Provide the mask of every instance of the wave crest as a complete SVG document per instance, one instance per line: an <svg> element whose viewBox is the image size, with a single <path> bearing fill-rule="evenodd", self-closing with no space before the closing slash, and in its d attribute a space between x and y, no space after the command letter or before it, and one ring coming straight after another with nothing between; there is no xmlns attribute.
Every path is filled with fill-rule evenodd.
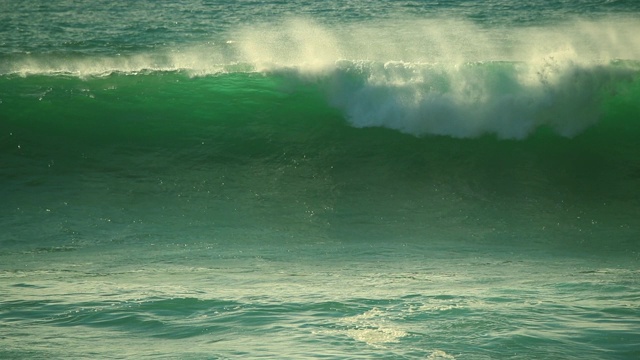
<svg viewBox="0 0 640 360"><path fill-rule="evenodd" d="M614 95L621 83L633 81L638 72L627 67L609 66L587 66L549 59L541 64L493 62L456 65L416 64L397 62L361 64L345 63L332 78L329 94L331 103L343 111L353 126L360 127L380 126L398 130L415 135L431 134L458 137L475 137L489 132L501 138L522 139L541 126L549 126L561 135L571 137L599 121L603 97ZM361 74L352 77L353 72Z"/></svg>

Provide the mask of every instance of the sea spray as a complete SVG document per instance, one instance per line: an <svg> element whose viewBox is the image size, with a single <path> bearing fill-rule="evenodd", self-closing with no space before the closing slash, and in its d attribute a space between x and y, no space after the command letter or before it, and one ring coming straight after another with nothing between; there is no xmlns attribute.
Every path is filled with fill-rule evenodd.
<svg viewBox="0 0 640 360"><path fill-rule="evenodd" d="M351 124L358 127L377 126L392 128L415 135L431 134L458 137L474 137L488 133L495 134L501 138L523 139L541 126L549 126L563 136L573 136L600 120L603 99L614 97L618 87L624 87L637 80L638 70L612 65L581 66L571 62L561 63L550 61L539 67L525 63L470 63L459 65L410 64L398 62L388 62L384 64L369 63L357 66L343 62L344 68L335 72L330 93L331 103L344 111ZM354 82L348 72L356 72L358 81Z"/></svg>

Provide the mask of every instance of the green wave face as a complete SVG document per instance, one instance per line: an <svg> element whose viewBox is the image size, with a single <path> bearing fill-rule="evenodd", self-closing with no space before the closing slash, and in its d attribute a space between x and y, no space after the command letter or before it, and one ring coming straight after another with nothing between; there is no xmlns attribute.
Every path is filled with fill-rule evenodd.
<svg viewBox="0 0 640 360"><path fill-rule="evenodd" d="M311 75L292 68L265 72L240 71L195 77L184 71L155 71L82 78L66 75L3 76L0 81L3 180L6 202L16 208L40 201L43 193L60 192L77 201L134 207L152 217L158 204L167 207L168 224L188 215L196 224L207 224L213 219L228 226L278 228L284 226L324 234L384 236L402 229L402 238L422 237L426 231L446 239L449 229L458 228L469 234L493 229L506 235L492 238L538 242L556 238L573 244L575 234L597 249L611 245L601 240L614 233L617 245L632 240L640 183L639 110L637 102L640 90L635 63L567 68L565 73L527 78L529 71L523 63L475 63L453 69L428 65L340 62L333 70ZM551 228L557 236L549 238L538 230ZM382 224L367 226L373 219L386 219ZM14 189L33 188L33 199L25 192Z"/></svg>
<svg viewBox="0 0 640 360"><path fill-rule="evenodd" d="M317 239L386 239L428 241L465 239L486 241L536 243L589 251L622 250L635 240L640 186L640 136L638 27L636 19L626 16L562 19L546 23L530 23L510 27L456 18L422 18L394 13L391 18L333 21L296 16L247 24L229 24L185 42L118 48L66 41L51 43L47 51L11 51L0 54L0 178L7 219L15 219L16 211L37 215L43 205L58 208L60 201L90 212L90 218L118 220L123 225L138 217L145 231L169 242L189 218L187 236L199 236L236 228L241 235L250 230ZM75 225L89 234L105 224L88 222ZM133 36L134 28L114 29L114 36ZM56 231L67 219L48 226L52 239L59 239ZM18 243L29 236L14 236Z"/></svg>
<svg viewBox="0 0 640 360"><path fill-rule="evenodd" d="M220 73L196 77L188 71L149 71L117 73L79 78L68 74L6 75L0 78L2 109L8 120L50 118L49 123L63 123L76 117L90 118L102 123L128 122L125 118L138 117L142 120L153 117L171 122L205 121L212 124L236 123L235 118L253 118L252 112L260 112L264 124L278 122L269 112L278 107L283 113L301 111L310 114L329 111L336 112L350 125L356 127L384 127L415 135L443 135L462 138L471 138L489 134L508 139L524 139L541 127L550 127L563 136L574 136L608 117L626 117L621 111L630 111L629 117L634 117L634 100L637 95L639 68L637 62L613 62L607 65L579 65L571 62L535 65L524 63L502 62L469 63L451 66L432 64L394 62L350 61L343 60L321 71L311 72L302 68L278 68L268 71L256 72L254 67L237 65ZM52 111L45 116L37 114Z"/></svg>

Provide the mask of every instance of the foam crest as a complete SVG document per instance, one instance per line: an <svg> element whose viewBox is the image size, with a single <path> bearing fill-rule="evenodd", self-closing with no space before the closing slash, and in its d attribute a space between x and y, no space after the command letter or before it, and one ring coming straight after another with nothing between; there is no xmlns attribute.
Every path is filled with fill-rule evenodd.
<svg viewBox="0 0 640 360"><path fill-rule="evenodd" d="M292 68L304 77L320 75L329 79L328 94L331 104L343 111L351 123L357 127L377 126L390 128L416 135L433 134L460 137L475 137L489 132L503 138L522 139L541 126L548 126L565 136L574 136L599 120L602 100L609 93L613 93L620 82L631 81L638 75L637 61L640 57L640 42L634 34L640 31L640 24L635 20L623 18L590 20L577 19L553 26L516 28L506 31L500 28L483 27L469 22L449 19L405 19L365 23L334 25L331 30L308 20L294 19L275 26L261 26L241 31L238 50L242 60L255 65L258 71L275 72ZM631 66L611 66L617 59L637 60Z"/></svg>
<svg viewBox="0 0 640 360"><path fill-rule="evenodd" d="M91 55L75 54L71 55L65 54L49 55L31 54L8 60L0 67L0 74L17 74L22 76L37 75L67 75L83 78L109 75L115 73L136 74L144 72L185 71L195 75L210 75L228 71L235 64L224 61L219 53L215 57L219 58L219 61L212 61L212 52L205 51L202 46L178 51L156 52L122 55Z"/></svg>
<svg viewBox="0 0 640 360"><path fill-rule="evenodd" d="M637 76L637 72L624 67L594 65L586 66L568 62L550 60L542 64L503 62L471 63L460 65L419 64L396 62L362 64L357 66L347 65L335 74L329 93L332 104L343 110L354 127L385 127L416 135L432 134L459 137L475 137L489 132L501 138L522 139L541 126L549 126L562 135L571 137L597 122L600 116L600 106L603 96L613 93L620 82L630 81ZM362 73L355 82L353 72Z"/></svg>

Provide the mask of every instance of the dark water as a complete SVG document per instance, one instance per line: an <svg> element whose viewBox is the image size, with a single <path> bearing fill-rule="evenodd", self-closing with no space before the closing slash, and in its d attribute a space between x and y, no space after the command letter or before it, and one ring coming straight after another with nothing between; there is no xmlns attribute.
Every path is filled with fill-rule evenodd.
<svg viewBox="0 0 640 360"><path fill-rule="evenodd" d="M635 359L640 353L640 285L638 281L640 240L640 59L638 4L632 1L528 2L411 1L401 2L121 2L0 2L0 251L0 358L212 358Z"/></svg>

